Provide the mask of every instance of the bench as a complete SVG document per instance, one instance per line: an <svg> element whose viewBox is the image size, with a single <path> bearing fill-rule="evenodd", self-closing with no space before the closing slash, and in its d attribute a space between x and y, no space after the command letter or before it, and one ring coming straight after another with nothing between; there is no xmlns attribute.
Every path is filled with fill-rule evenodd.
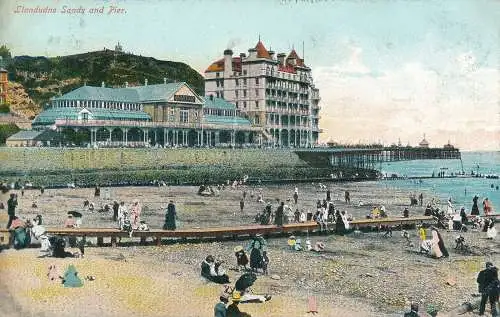
<svg viewBox="0 0 500 317"><path fill-rule="evenodd" d="M152 229L148 231L133 231L132 237L140 238L141 244L145 243L147 238L153 238L158 246L161 245L162 238L180 238L184 239L193 238L201 239L208 238L214 238L220 240L226 237L235 239L244 236L251 236L257 234L267 235L300 232L310 232L319 231L320 228L316 222L308 222L304 223L298 223L286 224L281 227L273 225L250 225L230 227L222 227L191 229L180 229L173 231L158 229ZM117 238L129 237L128 232L113 228L47 228L47 234L76 237L93 237L97 238L97 245L101 247L104 243L104 238L110 238L111 244L114 248L117 244ZM351 227L361 227L387 225L398 226L408 224L414 224L426 222L435 222L434 217L430 216L419 216L421 217L401 218L388 218L366 219L355 220L350 223ZM4 236L9 234L8 229L0 229L0 242L4 242Z"/></svg>

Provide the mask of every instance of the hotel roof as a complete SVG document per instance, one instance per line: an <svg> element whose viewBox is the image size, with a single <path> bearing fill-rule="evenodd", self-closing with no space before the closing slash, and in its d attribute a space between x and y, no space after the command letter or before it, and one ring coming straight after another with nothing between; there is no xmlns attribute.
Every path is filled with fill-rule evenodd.
<svg viewBox="0 0 500 317"><path fill-rule="evenodd" d="M214 96L210 96L208 97L204 97L204 108L210 108L221 109L228 110L226 109L232 110L236 109L236 105L232 103L225 100L225 99L213 97Z"/></svg>
<svg viewBox="0 0 500 317"><path fill-rule="evenodd" d="M121 88L109 88L105 87L83 86L76 89L64 95L53 98L53 100L86 100L103 101L126 102L136 103L151 101L162 101L170 99L174 93L182 87L182 86L187 84L183 82L177 83L160 84L152 85Z"/></svg>
<svg viewBox="0 0 500 317"><path fill-rule="evenodd" d="M93 108L86 108L92 115L93 119L100 120L125 120L146 121L150 121L151 119L150 115L142 111L135 111L111 109ZM36 117L33 121L32 125L50 125L54 124L56 119L71 119L75 120L78 119L78 114L84 109L81 107L70 107L66 108L62 107L56 107L45 110Z"/></svg>

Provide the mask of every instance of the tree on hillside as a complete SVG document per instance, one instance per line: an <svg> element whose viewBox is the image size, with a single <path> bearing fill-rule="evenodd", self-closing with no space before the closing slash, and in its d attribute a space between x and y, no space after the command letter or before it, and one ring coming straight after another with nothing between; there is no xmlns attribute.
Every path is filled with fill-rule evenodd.
<svg viewBox="0 0 500 317"><path fill-rule="evenodd" d="M11 123L6 125L2 124L0 126L0 145L5 144L7 138L12 135L20 131L19 127L18 127L14 124Z"/></svg>
<svg viewBox="0 0 500 317"><path fill-rule="evenodd" d="M0 45L0 56L4 59L10 59L11 57L11 53L9 49L6 45L2 45L1 47Z"/></svg>

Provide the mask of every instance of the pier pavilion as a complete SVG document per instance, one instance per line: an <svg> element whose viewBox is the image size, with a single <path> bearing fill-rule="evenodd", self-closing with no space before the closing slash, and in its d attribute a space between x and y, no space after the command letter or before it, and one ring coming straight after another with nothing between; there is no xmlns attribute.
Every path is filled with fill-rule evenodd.
<svg viewBox="0 0 500 317"><path fill-rule="evenodd" d="M184 146L227 146L262 145L262 128L252 125L250 121L241 115L235 105L222 99L211 96L205 98L198 95L185 83L169 83L150 85L143 86L118 88L83 86L66 94L52 99L50 107L35 118L32 125L35 130L52 129L62 134L66 144L80 146L85 145L105 147Z"/></svg>

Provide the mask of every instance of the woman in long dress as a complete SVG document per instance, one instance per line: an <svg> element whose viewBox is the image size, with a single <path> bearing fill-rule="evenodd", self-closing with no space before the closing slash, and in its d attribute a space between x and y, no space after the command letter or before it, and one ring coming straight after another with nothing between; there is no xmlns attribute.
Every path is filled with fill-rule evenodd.
<svg viewBox="0 0 500 317"><path fill-rule="evenodd" d="M134 200L133 207L132 205L131 212L131 217L132 227L135 231L138 227L140 222L141 206L139 204L138 200Z"/></svg>
<svg viewBox="0 0 500 317"><path fill-rule="evenodd" d="M432 245L431 254L437 258L446 257L450 256L444 244L444 242L436 227L432 227L432 232L431 230L432 236Z"/></svg>
<svg viewBox="0 0 500 317"><path fill-rule="evenodd" d="M480 214L478 206L478 201L479 197L477 195L475 196L474 196L473 200L473 204L471 212L471 215L478 215Z"/></svg>

